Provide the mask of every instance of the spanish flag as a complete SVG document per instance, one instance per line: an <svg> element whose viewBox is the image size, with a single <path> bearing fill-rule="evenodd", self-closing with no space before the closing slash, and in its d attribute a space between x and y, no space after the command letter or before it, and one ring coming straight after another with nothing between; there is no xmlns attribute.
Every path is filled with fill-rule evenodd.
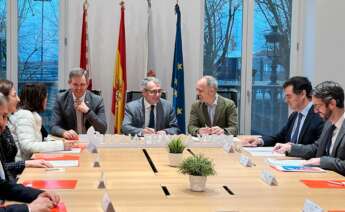
<svg viewBox="0 0 345 212"><path fill-rule="evenodd" d="M114 115L114 133L120 133L121 129L122 122L124 117L124 113L126 96L126 90L127 86L126 77L126 51L125 28L125 24L124 26L125 20L124 13L125 9L123 0L120 4L121 6L121 13L119 33L118 46L116 53L116 62L114 72L113 86L112 103L112 112Z"/></svg>

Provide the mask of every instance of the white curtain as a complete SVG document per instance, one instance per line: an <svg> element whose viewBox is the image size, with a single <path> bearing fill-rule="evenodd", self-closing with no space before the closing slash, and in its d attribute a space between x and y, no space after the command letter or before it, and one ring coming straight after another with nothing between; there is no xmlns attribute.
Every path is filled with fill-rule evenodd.
<svg viewBox="0 0 345 212"><path fill-rule="evenodd" d="M113 117L110 111L111 105L112 85L115 60L115 51L117 47L120 12L120 0L88 0L89 4L89 35L91 67L94 88L102 90L106 111L108 123L108 133L113 132ZM202 60L203 44L202 39L203 28L202 7L203 1L199 0L189 0L187 1L180 1L180 6L182 17L182 33L184 60L185 80L186 116L188 120L191 105L195 99L195 84L197 80L202 74ZM127 63L127 80L128 90L140 90L140 82L145 75L146 69L147 39L146 35L147 27L147 0L125 0L126 53ZM170 0L152 0L152 17L153 31L155 39L155 50L157 69L157 77L162 81L162 88L168 92L168 99L171 100L171 90L170 85L172 70L176 24L176 16L174 10L176 1ZM82 16L82 7L84 0L67 0L65 15L66 15L65 34L68 44L65 48L65 58L63 67L60 67L60 79L66 82L61 84L67 87L67 76L70 68L79 66L80 48L80 39Z"/></svg>

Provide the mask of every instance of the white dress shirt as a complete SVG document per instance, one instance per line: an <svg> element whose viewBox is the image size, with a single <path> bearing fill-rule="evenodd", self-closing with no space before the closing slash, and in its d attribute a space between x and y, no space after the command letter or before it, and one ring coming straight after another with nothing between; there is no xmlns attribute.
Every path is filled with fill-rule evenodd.
<svg viewBox="0 0 345 212"><path fill-rule="evenodd" d="M145 116L145 127L148 127L149 126L149 122L151 109L151 104L147 102L145 98L144 99ZM153 106L155 106L154 109L155 125L156 125L156 104Z"/></svg>
<svg viewBox="0 0 345 212"><path fill-rule="evenodd" d="M335 128L336 127L333 132L331 144L330 148L329 153L331 153L334 147L334 144L339 133L339 129L340 129L345 119L345 112L334 125L335 125Z"/></svg>

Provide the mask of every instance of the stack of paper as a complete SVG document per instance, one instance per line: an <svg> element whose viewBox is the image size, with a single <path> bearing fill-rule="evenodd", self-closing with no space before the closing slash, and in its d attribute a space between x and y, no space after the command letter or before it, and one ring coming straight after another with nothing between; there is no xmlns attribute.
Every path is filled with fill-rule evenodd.
<svg viewBox="0 0 345 212"><path fill-rule="evenodd" d="M253 156L271 157L274 157L285 156L284 154L280 154L280 153L273 152L273 147L243 147L244 150L248 152Z"/></svg>
<svg viewBox="0 0 345 212"><path fill-rule="evenodd" d="M32 159L37 159L46 160L54 166L52 167L78 167L79 165L79 160L80 156L78 155L59 154L47 154L37 153L39 154L34 154L32 157Z"/></svg>
<svg viewBox="0 0 345 212"><path fill-rule="evenodd" d="M325 172L325 170L318 167L304 166L303 163L306 160L278 160L270 158L268 158L267 161L270 166L271 164L271 167L279 171L290 172Z"/></svg>

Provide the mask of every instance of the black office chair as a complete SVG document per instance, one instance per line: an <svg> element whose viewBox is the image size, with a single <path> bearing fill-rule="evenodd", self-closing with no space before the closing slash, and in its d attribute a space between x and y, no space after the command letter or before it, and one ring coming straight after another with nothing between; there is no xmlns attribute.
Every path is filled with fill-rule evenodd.
<svg viewBox="0 0 345 212"><path fill-rule="evenodd" d="M235 89L221 89L217 91L218 94L226 98L231 99L235 104L237 108L238 104L238 91Z"/></svg>
<svg viewBox="0 0 345 212"><path fill-rule="evenodd" d="M91 90L91 92L99 96L102 96L102 94L101 90L99 90L93 89L95 90ZM67 91L67 89L60 89L59 92L60 93Z"/></svg>
<svg viewBox="0 0 345 212"><path fill-rule="evenodd" d="M142 97L142 92L140 91L127 91L126 97L126 101L127 103L138 99ZM161 94L161 98L166 99L166 92L163 91Z"/></svg>

